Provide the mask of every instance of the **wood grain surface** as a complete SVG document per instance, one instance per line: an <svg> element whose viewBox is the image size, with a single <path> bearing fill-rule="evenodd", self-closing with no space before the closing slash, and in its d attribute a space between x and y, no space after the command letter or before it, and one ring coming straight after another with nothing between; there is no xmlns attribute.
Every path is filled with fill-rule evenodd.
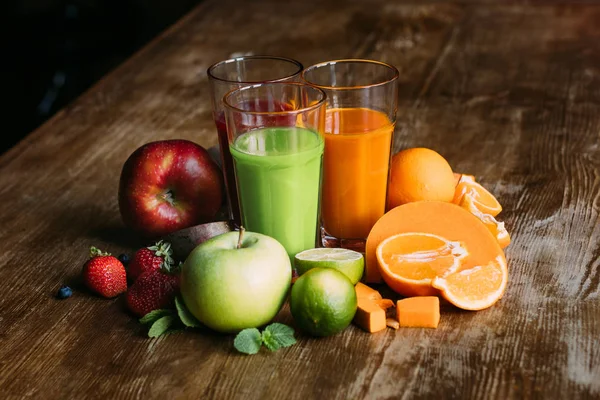
<svg viewBox="0 0 600 400"><path fill-rule="evenodd" d="M251 399L516 398L599 399L600 395L600 5L590 2L454 2L309 0L290 4L282 1L208 0L0 158L0 244L0 394L3 398L66 399L230 398ZM353 326L333 338L315 339L300 335L297 345L274 353L263 351L253 357L233 352L232 338L204 331L179 333L151 341L134 318L125 312L122 299L104 300L79 290L65 302L53 298L58 287L66 282L81 290L78 278L90 244L116 253L133 251L141 242L121 225L116 198L120 169L127 156L140 145L158 139L187 138L207 147L217 144L205 71L210 64L237 54L281 54L308 64L347 56L377 59L397 65L401 74L395 149L425 145L445 155L456 171L474 174L505 206L499 218L505 222L514 240L507 250L510 279L505 297L490 309L471 313L444 306L439 329L392 329L370 335ZM285 308L277 320L293 323Z"/></svg>

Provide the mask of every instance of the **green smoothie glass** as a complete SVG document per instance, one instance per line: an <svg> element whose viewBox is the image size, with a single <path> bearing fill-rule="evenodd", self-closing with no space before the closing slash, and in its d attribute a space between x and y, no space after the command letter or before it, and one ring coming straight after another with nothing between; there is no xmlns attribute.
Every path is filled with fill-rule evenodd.
<svg viewBox="0 0 600 400"><path fill-rule="evenodd" d="M324 148L323 132L325 127L325 93L320 89L297 83L266 83L248 86L228 92L224 98L229 146L233 160L242 224L247 230L264 234L273 237L285 247L291 259L299 252L316 246L317 240L323 152Z"/></svg>

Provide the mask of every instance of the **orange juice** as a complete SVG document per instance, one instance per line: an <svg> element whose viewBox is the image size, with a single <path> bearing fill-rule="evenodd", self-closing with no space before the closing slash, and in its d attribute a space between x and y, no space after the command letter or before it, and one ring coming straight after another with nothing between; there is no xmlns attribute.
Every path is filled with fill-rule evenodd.
<svg viewBox="0 0 600 400"><path fill-rule="evenodd" d="M373 225L385 212L390 157L394 125L385 113L366 108L335 108L327 110L326 123L321 211L323 226L326 233L339 239L366 239Z"/></svg>

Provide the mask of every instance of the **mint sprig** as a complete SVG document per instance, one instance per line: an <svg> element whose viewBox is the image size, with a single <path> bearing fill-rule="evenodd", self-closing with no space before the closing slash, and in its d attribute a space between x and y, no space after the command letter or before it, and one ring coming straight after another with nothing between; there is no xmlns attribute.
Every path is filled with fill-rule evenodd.
<svg viewBox="0 0 600 400"><path fill-rule="evenodd" d="M139 321L140 323L145 325L148 324L152 324L162 317L173 314L173 310L167 309L158 309L150 312L142 317Z"/></svg>
<svg viewBox="0 0 600 400"><path fill-rule="evenodd" d="M175 299L175 309L160 309L154 310L143 316L139 321L141 323L145 325L149 325L148 336L152 338L158 337L165 334L175 333L184 330L189 327L194 328L201 327L201 323L195 318L187 308L181 297L177 296Z"/></svg>
<svg viewBox="0 0 600 400"><path fill-rule="evenodd" d="M234 341L234 346L239 352L247 354L256 354L262 345L266 347L271 351L275 351L281 348L288 347L296 343L293 328L281 323L272 323L265 328L261 334L257 328L247 328L238 333Z"/></svg>
<svg viewBox="0 0 600 400"><path fill-rule="evenodd" d="M240 352L247 354L255 354L259 351L262 344L262 338L261 334L258 329L254 328L247 328L238 333L234 340L234 347Z"/></svg>
<svg viewBox="0 0 600 400"><path fill-rule="evenodd" d="M160 318L153 323L148 332L148 336L151 338L155 338L169 332L169 328L173 326L176 321L177 316L173 315L167 315Z"/></svg>
<svg viewBox="0 0 600 400"><path fill-rule="evenodd" d="M175 299L175 303L178 316L182 323L187 327L191 327L196 328L201 326L201 324L191 313L186 306L183 300L179 295Z"/></svg>
<svg viewBox="0 0 600 400"><path fill-rule="evenodd" d="M288 347L296 343L296 340L294 336L294 329L284 324L280 323L273 323L266 327L262 334L262 338L263 342L268 349L272 351L275 351L281 348Z"/></svg>

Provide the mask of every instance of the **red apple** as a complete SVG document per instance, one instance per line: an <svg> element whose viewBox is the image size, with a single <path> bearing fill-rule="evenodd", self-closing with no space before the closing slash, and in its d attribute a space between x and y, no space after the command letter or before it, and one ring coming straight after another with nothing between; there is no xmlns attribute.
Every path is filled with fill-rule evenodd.
<svg viewBox="0 0 600 400"><path fill-rule="evenodd" d="M164 140L145 144L133 152L122 167L119 190L119 207L124 223L134 230L147 237L158 237L185 228L213 220L221 206L223 186L221 171L203 147L186 140Z"/></svg>

